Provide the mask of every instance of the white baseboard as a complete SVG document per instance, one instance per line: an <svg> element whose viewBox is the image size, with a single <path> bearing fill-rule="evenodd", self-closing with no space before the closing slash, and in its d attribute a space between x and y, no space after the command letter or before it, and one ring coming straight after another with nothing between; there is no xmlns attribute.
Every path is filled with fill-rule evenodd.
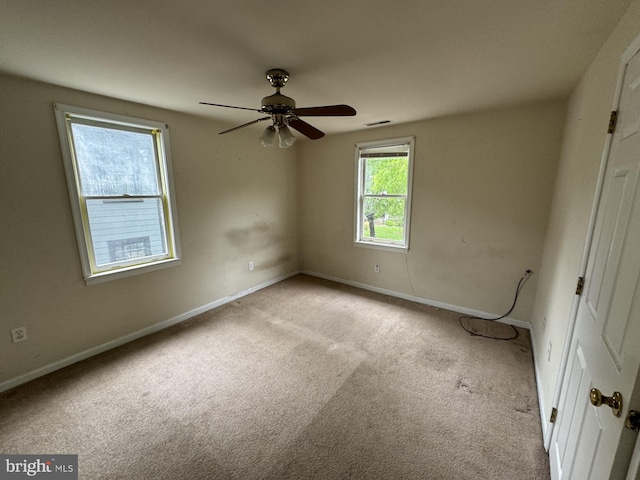
<svg viewBox="0 0 640 480"><path fill-rule="evenodd" d="M537 349L532 329L530 332L530 337L532 348L535 379L537 390L540 418L542 430L542 438L545 449L548 453L548 447L550 440L548 437L551 431L549 424L547 412L545 411L544 396L540 379L538 356L536 356Z"/></svg>
<svg viewBox="0 0 640 480"><path fill-rule="evenodd" d="M86 359L135 340L177 324L210 310L270 286L300 273L298 270L289 274L275 278L266 282L196 308L172 318L150 326L92 348L83 351L58 361L49 364L9 380L0 383L0 393L50 373Z"/></svg>
<svg viewBox="0 0 640 480"><path fill-rule="evenodd" d="M382 294L407 300L414 302L452 311L466 315L476 316L482 318L490 318L496 315L489 313L432 300L391 290L381 288L362 283L331 276L311 271L303 270L300 273L348 285ZM508 317L498 320L499 323L507 324L526 329L531 331L531 324L528 322Z"/></svg>

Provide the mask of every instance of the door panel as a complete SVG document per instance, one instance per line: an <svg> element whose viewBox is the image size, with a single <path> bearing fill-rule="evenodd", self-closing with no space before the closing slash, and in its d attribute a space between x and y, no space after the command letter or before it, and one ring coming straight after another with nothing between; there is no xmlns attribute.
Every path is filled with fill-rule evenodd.
<svg viewBox="0 0 640 480"><path fill-rule="evenodd" d="M591 388L591 378L579 342L575 342L569 365L569 378L571 383L567 385L567 393L559 409L568 413L558 418L558 439L551 445L555 450L555 455L551 454L551 458L556 458L558 462L554 466L558 473L557 478L565 478L564 473L570 471L575 455L575 449L567 447L576 443L581 436L585 427L584 423L581 419L586 418L585 413L587 405L583 400L581 392Z"/></svg>

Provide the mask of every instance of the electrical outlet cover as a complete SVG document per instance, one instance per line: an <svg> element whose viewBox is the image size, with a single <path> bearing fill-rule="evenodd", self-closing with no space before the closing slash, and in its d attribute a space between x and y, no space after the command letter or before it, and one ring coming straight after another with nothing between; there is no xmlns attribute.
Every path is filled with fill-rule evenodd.
<svg viewBox="0 0 640 480"><path fill-rule="evenodd" d="M11 332L13 343L17 343L22 341L27 340L26 327L19 327L11 329Z"/></svg>

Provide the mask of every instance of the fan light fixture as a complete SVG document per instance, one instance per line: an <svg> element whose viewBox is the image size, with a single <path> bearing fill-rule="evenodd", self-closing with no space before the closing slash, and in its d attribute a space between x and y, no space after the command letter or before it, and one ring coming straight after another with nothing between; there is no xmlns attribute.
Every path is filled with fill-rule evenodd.
<svg viewBox="0 0 640 480"><path fill-rule="evenodd" d="M295 144L296 138L286 125L278 126L273 125L266 128L259 139L261 143L264 147L273 147L275 144L276 136L278 139L278 144L280 148L287 148Z"/></svg>
<svg viewBox="0 0 640 480"><path fill-rule="evenodd" d="M285 125L280 127L278 132L279 140L279 144L280 148L287 148L293 145L296 140L296 138L291 132L289 128Z"/></svg>
<svg viewBox="0 0 640 480"><path fill-rule="evenodd" d="M263 133L259 139L263 146L266 147L273 147L276 134L276 129L272 126L270 126L265 129Z"/></svg>

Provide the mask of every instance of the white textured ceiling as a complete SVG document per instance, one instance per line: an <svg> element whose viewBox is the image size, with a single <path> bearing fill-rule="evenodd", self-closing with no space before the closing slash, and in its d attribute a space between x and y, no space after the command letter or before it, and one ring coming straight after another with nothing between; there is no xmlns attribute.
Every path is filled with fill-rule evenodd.
<svg viewBox="0 0 640 480"><path fill-rule="evenodd" d="M257 113L198 105L199 100L259 109L261 98L275 92L263 76L267 69L284 68L292 75L282 93L294 98L299 107L345 103L357 109L357 117L304 119L328 133L365 129L364 124L387 119L397 123L566 95L572 90L632 0L326 0L313 2L305 0L0 0L0 71L119 98L190 113L212 117L234 126L261 116Z"/></svg>

